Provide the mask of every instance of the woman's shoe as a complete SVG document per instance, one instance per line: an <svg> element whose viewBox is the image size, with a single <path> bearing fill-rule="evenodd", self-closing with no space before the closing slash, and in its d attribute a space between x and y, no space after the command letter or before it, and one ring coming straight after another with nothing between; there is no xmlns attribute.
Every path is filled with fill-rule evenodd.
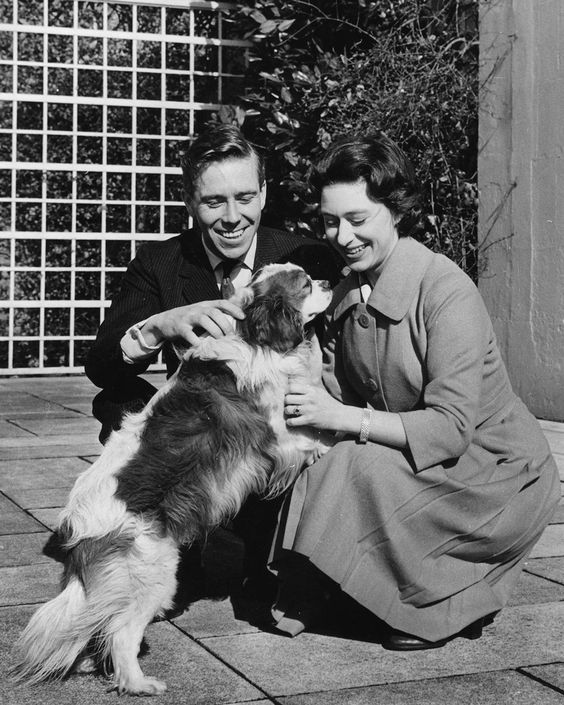
<svg viewBox="0 0 564 705"><path fill-rule="evenodd" d="M425 640L413 635L398 631L392 629L382 643L382 647L388 650L401 651L408 651L432 649L439 648L445 645L449 641L448 637L434 642Z"/></svg>
<svg viewBox="0 0 564 705"><path fill-rule="evenodd" d="M452 636L436 641L428 641L416 636L392 629L382 643L383 648L390 650L406 651L432 649L439 648L456 638L461 637L473 640L480 638L482 634L483 627L489 624L493 621L493 616L487 616L476 621Z"/></svg>

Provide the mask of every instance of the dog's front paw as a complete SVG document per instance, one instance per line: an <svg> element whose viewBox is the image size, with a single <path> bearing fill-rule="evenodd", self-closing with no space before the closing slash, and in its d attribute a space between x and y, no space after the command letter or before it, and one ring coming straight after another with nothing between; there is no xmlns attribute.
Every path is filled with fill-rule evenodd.
<svg viewBox="0 0 564 705"><path fill-rule="evenodd" d="M167 689L166 683L157 679L149 677L144 677L137 680L124 681L117 684L116 689L119 695L126 694L144 696L151 696L163 694Z"/></svg>

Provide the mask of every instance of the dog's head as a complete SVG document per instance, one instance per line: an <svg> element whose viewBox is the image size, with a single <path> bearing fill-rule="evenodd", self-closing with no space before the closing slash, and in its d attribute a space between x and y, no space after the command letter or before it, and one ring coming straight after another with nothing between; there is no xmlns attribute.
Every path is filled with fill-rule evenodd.
<svg viewBox="0 0 564 705"><path fill-rule="evenodd" d="M328 307L332 296L329 283L325 281L312 280L302 268L293 264L270 264L260 269L253 277L248 287L235 294L233 301L239 304L245 313L245 319L238 322L238 331L245 341L252 345L267 346L279 352L284 353L292 349L305 339L307 325Z"/></svg>

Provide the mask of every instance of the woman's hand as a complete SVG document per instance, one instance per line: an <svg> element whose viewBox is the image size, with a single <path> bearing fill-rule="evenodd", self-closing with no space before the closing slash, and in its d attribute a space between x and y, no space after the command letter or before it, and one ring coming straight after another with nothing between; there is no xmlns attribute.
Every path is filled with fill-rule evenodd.
<svg viewBox="0 0 564 705"><path fill-rule="evenodd" d="M344 433L358 438L363 416L366 410L362 407L346 405L334 398L323 388L311 385L301 380L290 380L284 402L287 425L291 427L308 426L329 431ZM400 448L407 448L407 439L401 416L397 414L373 409L370 414L370 421L368 431L368 440Z"/></svg>
<svg viewBox="0 0 564 705"><path fill-rule="evenodd" d="M314 386L303 382L290 380L287 392L285 396L285 413L288 426L311 426L315 428L333 431L341 430L340 425L340 419L346 407L340 402L329 394L325 389L318 386Z"/></svg>

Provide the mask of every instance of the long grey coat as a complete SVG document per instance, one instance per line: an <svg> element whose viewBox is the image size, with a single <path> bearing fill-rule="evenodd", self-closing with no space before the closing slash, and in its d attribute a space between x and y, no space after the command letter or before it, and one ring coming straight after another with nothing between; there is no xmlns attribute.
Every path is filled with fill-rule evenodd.
<svg viewBox="0 0 564 705"><path fill-rule="evenodd" d="M368 300L363 304L357 275L352 273L337 288L329 314L325 354L325 383L332 394L347 403L400 413L410 449L403 451L370 442L363 446L354 439L344 440L300 476L284 510L273 555L276 561L280 547L307 555L314 565L338 583L342 589L392 627L433 641L451 635L481 617L497 611L505 604L526 557L544 529L559 498L558 473L538 423L512 391L485 306L475 285L453 262L409 238L402 238L390 255Z"/></svg>

